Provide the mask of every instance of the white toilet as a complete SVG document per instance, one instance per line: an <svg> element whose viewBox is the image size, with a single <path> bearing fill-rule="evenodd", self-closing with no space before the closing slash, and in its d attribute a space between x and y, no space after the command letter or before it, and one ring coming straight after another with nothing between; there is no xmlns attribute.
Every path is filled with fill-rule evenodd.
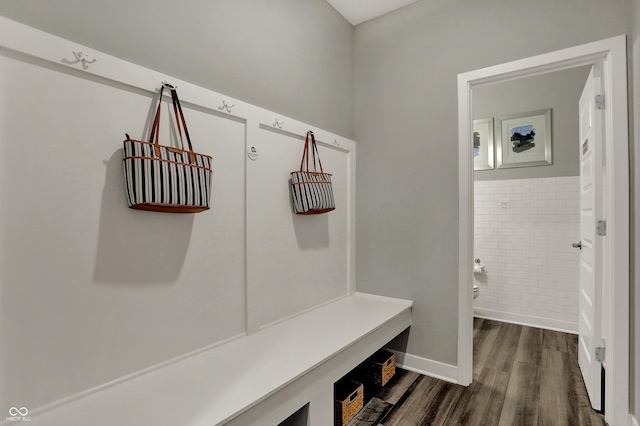
<svg viewBox="0 0 640 426"><path fill-rule="evenodd" d="M481 265L481 261L478 257L474 261L474 276L483 275L485 272L485 268ZM475 282L474 281L473 288L473 299L475 300L479 295L479 284Z"/></svg>

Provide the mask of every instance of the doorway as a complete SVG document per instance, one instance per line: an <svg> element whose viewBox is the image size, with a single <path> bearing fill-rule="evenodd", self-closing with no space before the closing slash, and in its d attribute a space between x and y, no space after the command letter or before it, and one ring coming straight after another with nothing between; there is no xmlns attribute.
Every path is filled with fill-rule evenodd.
<svg viewBox="0 0 640 426"><path fill-rule="evenodd" d="M610 294L606 301L611 316L605 331L607 338L607 367L605 407L606 419L610 424L622 424L628 419L629 325L628 297L629 293L629 218L628 123L626 71L626 40L625 35L613 38L458 75L459 117L459 206L460 210L459 245L458 384L467 385L472 381L473 349L472 343L473 323L472 298L474 239L472 141L472 99L473 89L486 85L582 66L604 61L604 84L607 103L605 113L605 156L608 173L605 191L606 196L607 244L603 257L610 267L606 268L604 279L610 283Z"/></svg>
<svg viewBox="0 0 640 426"><path fill-rule="evenodd" d="M481 262L474 266L474 280L479 296L473 303L474 316L576 334L578 334L578 318L579 250L571 246L580 239L579 230L580 157L578 153L579 121L578 102L591 67L585 66L476 88L473 99L474 131L487 134L478 152L496 151L494 144L511 151L514 144L500 127L520 129L519 121L533 120L531 142L521 155L544 158L547 145L549 162L543 160L534 165L518 163L505 164L495 160L496 167L486 166L489 162L481 155L474 155L474 258ZM485 122L496 129L492 132L485 132Z"/></svg>

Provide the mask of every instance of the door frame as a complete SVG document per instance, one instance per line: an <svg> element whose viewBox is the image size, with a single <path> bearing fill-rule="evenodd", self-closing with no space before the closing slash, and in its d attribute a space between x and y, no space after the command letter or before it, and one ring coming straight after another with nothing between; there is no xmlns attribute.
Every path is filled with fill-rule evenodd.
<svg viewBox="0 0 640 426"><path fill-rule="evenodd" d="M458 74L459 177L459 273L458 334L458 383L465 386L471 384L473 371L473 315L472 302L474 239L474 202L472 139L472 100L473 88L593 64L604 60L604 83L606 98L605 120L606 192L608 210L604 212L607 222L608 250L603 253L603 262L608 264L603 279L610 283L610 294L608 308L610 315L606 332L607 340L607 366L605 404L605 418L611 425L623 425L628 423L629 415L629 214L629 159L627 58L626 35L615 37L469 72Z"/></svg>

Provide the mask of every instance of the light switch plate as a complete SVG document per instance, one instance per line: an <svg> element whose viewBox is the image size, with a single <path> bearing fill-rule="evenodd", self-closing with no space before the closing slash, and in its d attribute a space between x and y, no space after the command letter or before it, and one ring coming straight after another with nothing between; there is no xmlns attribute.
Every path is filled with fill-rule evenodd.
<svg viewBox="0 0 640 426"><path fill-rule="evenodd" d="M502 209L510 209L510 200L500 200L499 203L499 208Z"/></svg>

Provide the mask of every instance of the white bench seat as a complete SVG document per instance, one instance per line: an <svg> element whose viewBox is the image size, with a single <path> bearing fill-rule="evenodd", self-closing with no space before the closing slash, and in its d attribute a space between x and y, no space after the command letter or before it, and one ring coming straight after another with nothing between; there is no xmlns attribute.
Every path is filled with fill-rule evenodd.
<svg viewBox="0 0 640 426"><path fill-rule="evenodd" d="M228 424L248 425L252 424L275 425L304 405L310 402L310 424L326 422L333 409L331 392L334 382L410 325L412 302L357 293L352 295L183 360L82 398L55 409L32 417L32 425L61 426L85 425L102 426L154 425L209 426ZM314 398L323 402L313 403Z"/></svg>

